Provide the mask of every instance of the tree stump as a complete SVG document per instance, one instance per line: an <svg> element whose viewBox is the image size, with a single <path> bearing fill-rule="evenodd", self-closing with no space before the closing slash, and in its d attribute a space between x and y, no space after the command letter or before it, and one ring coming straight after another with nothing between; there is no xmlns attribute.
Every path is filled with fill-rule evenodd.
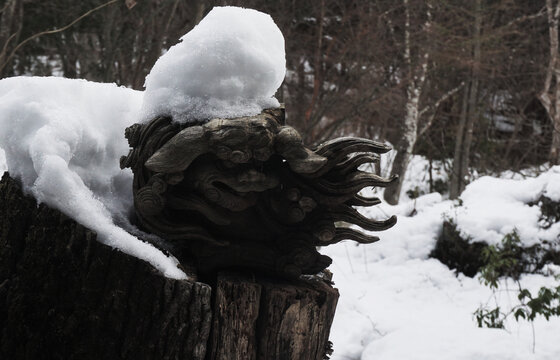
<svg viewBox="0 0 560 360"><path fill-rule="evenodd" d="M328 338L339 292L321 278L310 276L296 280L283 280L250 276L227 272L220 273L215 283L215 296L211 297L211 286L198 282L165 278L147 263L99 243L94 232L78 224L63 214L44 205L38 206L33 198L23 194L18 183L5 174L0 182L0 359L176 359L189 360L218 359L323 360L328 348Z"/></svg>
<svg viewBox="0 0 560 360"><path fill-rule="evenodd" d="M208 285L196 282L165 278L147 263L97 242L95 234L59 212L43 205L37 207L35 199L22 194L20 186L5 174L0 183L0 359L204 359L211 323L211 291Z"/></svg>
<svg viewBox="0 0 560 360"><path fill-rule="evenodd" d="M221 273L218 277L214 307L213 331L211 338L211 347L210 360L281 360L285 359L312 360L324 360L329 345L328 338L338 299L338 291L318 277L309 277L295 282L275 279L259 278L252 279L239 274Z"/></svg>

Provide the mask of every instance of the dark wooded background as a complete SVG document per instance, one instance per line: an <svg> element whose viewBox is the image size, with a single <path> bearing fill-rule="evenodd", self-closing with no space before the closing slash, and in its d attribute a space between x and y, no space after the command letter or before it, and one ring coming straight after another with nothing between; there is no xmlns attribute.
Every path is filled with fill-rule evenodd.
<svg viewBox="0 0 560 360"><path fill-rule="evenodd" d="M511 169L515 170L548 161L559 163L560 135L560 114L556 114L555 104L560 103L559 83L554 69L558 67L558 20L554 15L560 4L557 0L372 0L266 1L136 0L136 5L130 9L125 5L135 1L118 0L91 14L64 31L37 37L12 53L18 43L43 31L62 27L105 1L101 0L72 1L2 0L0 4L0 77L19 75L52 75L101 81L142 89L145 76L161 53L172 45L215 5L239 5L270 13L286 37L287 77L277 96L287 104L288 124L297 128L309 144L345 134L388 140L400 150L395 171L404 174L410 153L424 154L429 160L445 160L444 166L451 175L450 183L434 190L448 190L456 198L468 180L469 172L476 168L479 174Z"/></svg>

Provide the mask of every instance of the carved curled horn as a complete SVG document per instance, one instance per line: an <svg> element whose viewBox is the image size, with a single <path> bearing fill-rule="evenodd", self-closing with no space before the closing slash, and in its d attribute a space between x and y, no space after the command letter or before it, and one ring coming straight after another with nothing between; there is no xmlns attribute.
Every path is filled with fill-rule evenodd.
<svg viewBox="0 0 560 360"><path fill-rule="evenodd" d="M204 129L202 126L193 126L184 129L167 142L146 161L145 166L150 170L157 173L178 173L184 171L199 156L209 151Z"/></svg>
<svg viewBox="0 0 560 360"><path fill-rule="evenodd" d="M278 153L279 154L286 159L291 169L295 172L301 174L310 174L318 171L329 161L325 157L318 155L314 152L304 147L301 136L299 134L296 130L290 127L283 127L275 137L275 148Z"/></svg>
<svg viewBox="0 0 560 360"><path fill-rule="evenodd" d="M380 154L385 153L391 150L391 147L382 143L372 140L363 138L345 137L338 138L328 141L320 145L315 151L318 154L328 157L338 154L344 154L344 155L355 152L371 152Z"/></svg>

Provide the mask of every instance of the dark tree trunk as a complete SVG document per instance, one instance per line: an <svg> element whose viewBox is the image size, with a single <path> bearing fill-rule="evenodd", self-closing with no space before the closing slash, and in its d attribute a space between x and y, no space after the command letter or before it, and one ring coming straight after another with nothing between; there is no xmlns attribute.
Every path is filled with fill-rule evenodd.
<svg viewBox="0 0 560 360"><path fill-rule="evenodd" d="M165 359L200 360L207 359L323 360L330 345L328 338L339 293L328 282L314 275L297 281L257 278L223 272L217 278L213 300L210 286L197 282L165 278L147 263L97 242L95 234L59 212L44 205L37 206L34 199L23 194L17 182L5 174L0 183L0 359Z"/></svg>
<svg viewBox="0 0 560 360"><path fill-rule="evenodd" d="M37 206L34 199L23 195L18 184L5 174L0 183L0 359L204 359L211 323L211 291L209 286L202 283L165 278L146 262L120 252L98 242L95 233L83 227L59 212L43 205Z"/></svg>
<svg viewBox="0 0 560 360"><path fill-rule="evenodd" d="M213 323L214 329L212 334L210 360L282 360L286 359L319 360L324 359L330 345L328 338L338 298L338 291L319 278L313 277L297 282L285 282L260 278L252 279L243 275L219 274L218 279Z"/></svg>

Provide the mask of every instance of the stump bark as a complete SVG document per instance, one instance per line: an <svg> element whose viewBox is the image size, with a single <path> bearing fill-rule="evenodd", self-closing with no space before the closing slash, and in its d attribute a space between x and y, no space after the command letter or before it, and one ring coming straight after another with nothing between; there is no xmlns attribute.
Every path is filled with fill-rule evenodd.
<svg viewBox="0 0 560 360"><path fill-rule="evenodd" d="M0 182L0 359L180 359L184 360L223 359L283 359L322 360L327 352L329 333L339 292L320 278L314 277L292 281L248 276L240 273L223 272L211 282L214 288L213 297L210 285L188 280L167 279L145 262L97 242L96 234L59 212L44 205L37 206L35 199L23 194L18 183L5 174Z"/></svg>
<svg viewBox="0 0 560 360"><path fill-rule="evenodd" d="M214 309L213 329L211 340L210 360L282 360L286 359L311 360L320 360L324 359L329 347L328 337L338 298L338 291L321 279L314 277L289 282L264 278L251 278L240 274L222 273L218 276Z"/></svg>
<svg viewBox="0 0 560 360"><path fill-rule="evenodd" d="M120 252L98 242L95 234L59 212L44 205L37 206L33 198L24 196L18 184L5 174L0 185L0 359L204 359L211 322L211 291L208 285L191 281L166 279L146 262Z"/></svg>

